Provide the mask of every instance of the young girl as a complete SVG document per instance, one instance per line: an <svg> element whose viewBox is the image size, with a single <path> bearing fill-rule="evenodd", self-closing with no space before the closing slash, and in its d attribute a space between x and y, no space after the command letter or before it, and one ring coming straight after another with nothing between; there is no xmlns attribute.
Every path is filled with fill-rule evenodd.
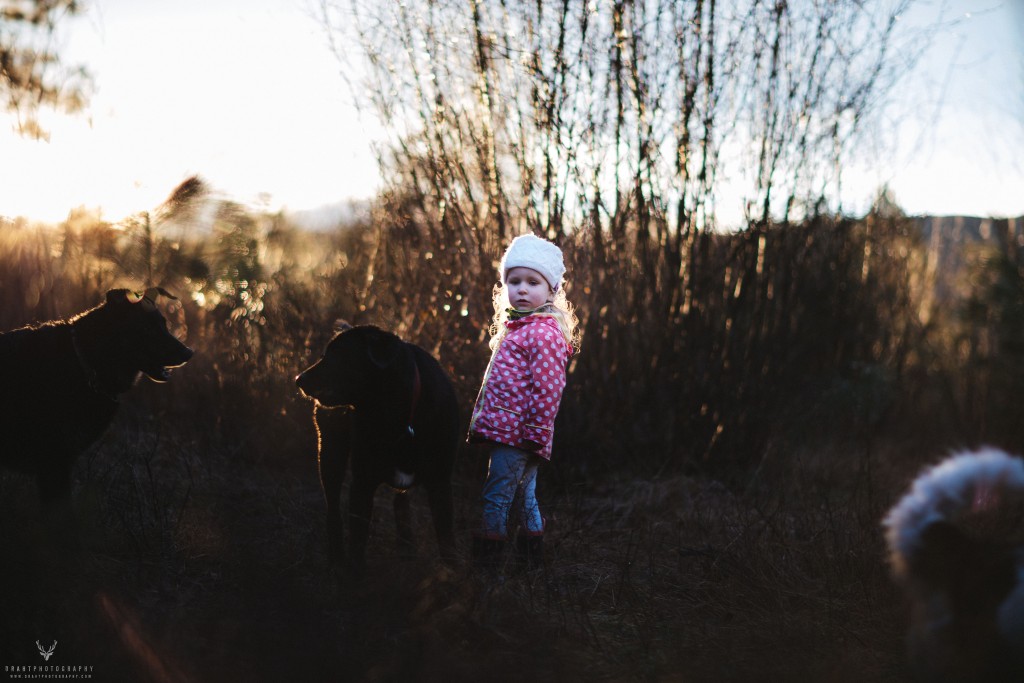
<svg viewBox="0 0 1024 683"><path fill-rule="evenodd" d="M490 330L492 355L470 421L469 442L487 442L491 446L487 477L483 489L483 526L473 539L473 556L478 565L495 571L509 533L509 517L516 496L520 530L517 540L518 557L530 568L541 566L544 524L534 493L539 463L550 459L553 429L566 379L567 361L579 346L578 320L565 296L562 278L565 272L561 250L552 243L531 234L515 237L505 252L499 268L502 284L494 286L494 316Z"/></svg>

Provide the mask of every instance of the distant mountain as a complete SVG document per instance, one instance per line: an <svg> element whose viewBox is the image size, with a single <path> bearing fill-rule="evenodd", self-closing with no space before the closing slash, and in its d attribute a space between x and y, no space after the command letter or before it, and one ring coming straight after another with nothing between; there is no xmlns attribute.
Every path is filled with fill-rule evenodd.
<svg viewBox="0 0 1024 683"><path fill-rule="evenodd" d="M940 265L961 265L964 258L971 252L973 247L996 246L1004 248L1012 244L1024 249L1024 216L1008 218L985 218L965 216L920 216L913 219L918 227L924 242L930 253L942 255Z"/></svg>
<svg viewBox="0 0 1024 683"><path fill-rule="evenodd" d="M926 241L930 241L933 237L953 243L969 243L1012 238L1024 237L1024 216L1005 218L986 218L967 216L920 216L914 218Z"/></svg>
<svg viewBox="0 0 1024 683"><path fill-rule="evenodd" d="M289 222L302 229L313 231L324 231L333 230L341 226L350 224L368 217L370 203L366 200L345 200L310 209L291 211L286 209L283 213Z"/></svg>
<svg viewBox="0 0 1024 683"><path fill-rule="evenodd" d="M1008 218L985 218L966 216L918 216L913 219L920 231L927 255L927 272L935 297L940 301L955 301L965 289L965 278L969 275L966 266L983 250L991 246L1005 252L1011 245L1024 250L1024 216Z"/></svg>

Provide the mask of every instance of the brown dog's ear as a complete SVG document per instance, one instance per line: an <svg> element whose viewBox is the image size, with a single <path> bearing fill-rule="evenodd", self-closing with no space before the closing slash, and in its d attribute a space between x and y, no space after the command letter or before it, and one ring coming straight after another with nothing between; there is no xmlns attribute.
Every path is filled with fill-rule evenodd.
<svg viewBox="0 0 1024 683"><path fill-rule="evenodd" d="M368 330L367 339L368 354L371 361L378 367L382 369L388 367L394 363L398 357L401 343L396 337L385 333L377 329Z"/></svg>
<svg viewBox="0 0 1024 683"><path fill-rule="evenodd" d="M109 303L122 303L129 300L129 289L111 289L106 294L106 301Z"/></svg>

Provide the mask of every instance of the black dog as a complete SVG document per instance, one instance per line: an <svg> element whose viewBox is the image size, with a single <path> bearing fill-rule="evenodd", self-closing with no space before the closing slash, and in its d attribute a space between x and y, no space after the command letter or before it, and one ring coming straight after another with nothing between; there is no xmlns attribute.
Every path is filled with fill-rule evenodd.
<svg viewBox="0 0 1024 683"><path fill-rule="evenodd" d="M908 641L909 659L917 681L995 682L1024 681L1024 549L1024 461L992 447L975 451L960 453L921 474L884 520L894 576L903 585L913 609Z"/></svg>
<svg viewBox="0 0 1024 683"><path fill-rule="evenodd" d="M120 394L130 389L141 373L159 383L168 380L168 369L185 364L194 353L171 334L154 300L160 295L175 298L162 289L154 287L141 296L124 289L110 290L104 304L69 319L0 333L0 464L35 476L44 506L69 500L71 492L71 472L74 459L100 437L115 416Z"/></svg>
<svg viewBox="0 0 1024 683"><path fill-rule="evenodd" d="M314 420L318 431L320 476L327 505L327 527L331 560L342 564L346 559L339 497L351 455L352 481L349 491L350 567L359 574L363 568L374 494L380 484L387 484L402 494L415 484L422 484L426 491L443 560L452 561L454 553L453 510L451 476L459 439L458 408L454 387L436 360L427 351L373 326L347 327L330 341L322 358L295 379L305 396L315 399ZM396 495L394 505L400 540L411 543L407 496Z"/></svg>

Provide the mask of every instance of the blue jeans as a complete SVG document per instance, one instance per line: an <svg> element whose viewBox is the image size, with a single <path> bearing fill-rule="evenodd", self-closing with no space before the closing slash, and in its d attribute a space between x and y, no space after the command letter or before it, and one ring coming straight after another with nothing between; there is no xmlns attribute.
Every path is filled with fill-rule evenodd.
<svg viewBox="0 0 1024 683"><path fill-rule="evenodd" d="M541 458L526 451L504 445L497 445L491 450L487 476L483 490L483 535L493 538L506 538L514 502L521 527L526 534L537 535L542 534L544 525L535 494L537 473Z"/></svg>

